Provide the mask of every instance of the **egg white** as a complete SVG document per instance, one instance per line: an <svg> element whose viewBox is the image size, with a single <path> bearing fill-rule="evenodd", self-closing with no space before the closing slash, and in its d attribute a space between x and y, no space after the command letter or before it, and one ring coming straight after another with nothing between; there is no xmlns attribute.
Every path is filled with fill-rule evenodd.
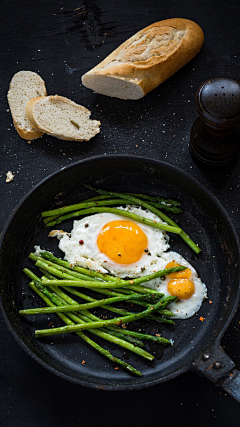
<svg viewBox="0 0 240 427"><path fill-rule="evenodd" d="M171 303L168 307L172 312L174 314L174 318L182 319L191 317L198 312L202 304L203 300L207 298L207 289L206 285L202 282L193 266L179 254L170 250L169 252L163 253L161 258L164 265L163 270L169 262L175 260L177 264L188 267L191 270L192 274L189 280L193 281L194 287L194 293L189 299L181 300ZM168 284L171 278L166 275L164 279L158 278L154 280L148 282L144 284L144 285L156 290L167 295L171 295L168 290Z"/></svg>
<svg viewBox="0 0 240 427"><path fill-rule="evenodd" d="M131 220L132 222L136 222L146 235L148 240L148 253L144 252L142 256L137 262L130 264L117 264L100 251L97 245L97 239L104 225L112 221L119 220L129 220L118 215L114 215L110 213L103 213L86 217L80 220L75 220L71 234L67 233L55 233L59 239L59 247L65 254L65 258L72 266L77 265L104 273L109 273L120 278L129 277L133 278L148 275L154 272L165 269L169 262L174 260L179 264L190 268L192 275L190 279L194 284L195 292L188 300L179 300L173 303L168 306L173 313L175 318L181 319L188 318L194 315L200 308L204 299L207 298L207 289L205 285L198 276L196 271L189 262L176 252L168 251L169 247L169 237L166 232L138 222ZM167 295L171 295L168 291L168 284L171 279L167 276L143 283L147 286ZM161 219L151 212L137 207L129 206L121 209L125 209L131 212L159 222Z"/></svg>

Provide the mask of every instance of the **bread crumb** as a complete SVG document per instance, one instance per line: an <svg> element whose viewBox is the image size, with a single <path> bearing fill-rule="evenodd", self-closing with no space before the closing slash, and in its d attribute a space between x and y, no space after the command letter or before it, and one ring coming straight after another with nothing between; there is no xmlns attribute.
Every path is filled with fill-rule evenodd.
<svg viewBox="0 0 240 427"><path fill-rule="evenodd" d="M9 170L6 174L6 181L7 183L12 181L13 180L15 175L10 171Z"/></svg>
<svg viewBox="0 0 240 427"><path fill-rule="evenodd" d="M27 143L30 144L33 142L30 140L28 140Z"/></svg>

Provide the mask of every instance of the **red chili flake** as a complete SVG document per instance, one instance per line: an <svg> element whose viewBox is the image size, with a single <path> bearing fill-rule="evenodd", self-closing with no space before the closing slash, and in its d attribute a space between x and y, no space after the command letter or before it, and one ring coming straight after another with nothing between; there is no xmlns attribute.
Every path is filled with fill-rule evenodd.
<svg viewBox="0 0 240 427"><path fill-rule="evenodd" d="M132 284L133 284L133 280L130 280L129 283Z"/></svg>
<svg viewBox="0 0 240 427"><path fill-rule="evenodd" d="M115 367L115 370L119 370L119 367Z"/></svg>
<svg viewBox="0 0 240 427"><path fill-rule="evenodd" d="M201 316L199 319L199 320L203 322L205 318Z"/></svg>
<svg viewBox="0 0 240 427"><path fill-rule="evenodd" d="M80 245L83 245L84 243L83 239L82 241L81 239L79 242Z"/></svg>
<svg viewBox="0 0 240 427"><path fill-rule="evenodd" d="M83 360L81 363L83 365L87 363Z"/></svg>
<svg viewBox="0 0 240 427"><path fill-rule="evenodd" d="M120 321L115 324L118 326L122 324L122 323L121 319Z"/></svg>
<svg viewBox="0 0 240 427"><path fill-rule="evenodd" d="M53 322L51 322L47 325L49 326L53 325Z"/></svg>
<svg viewBox="0 0 240 427"><path fill-rule="evenodd" d="M161 335L157 333L157 334L154 335L156 336L161 337Z"/></svg>
<svg viewBox="0 0 240 427"><path fill-rule="evenodd" d="M209 304L212 304L212 302L213 301L209 300Z"/></svg>

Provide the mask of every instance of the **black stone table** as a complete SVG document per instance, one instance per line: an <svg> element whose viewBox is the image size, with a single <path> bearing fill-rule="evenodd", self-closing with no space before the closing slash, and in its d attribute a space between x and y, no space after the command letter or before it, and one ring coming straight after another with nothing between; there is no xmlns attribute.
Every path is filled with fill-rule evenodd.
<svg viewBox="0 0 240 427"><path fill-rule="evenodd" d="M240 160L226 170L204 169L195 164L189 153L189 137L191 127L197 116L194 103L194 96L199 86L210 77L223 76L239 79L240 6L238 0L204 0L198 1L178 0L88 0L51 1L43 0L1 0L0 29L1 70L0 79L1 139L0 174L1 182L0 215L2 227L13 209L24 195L36 184L51 173L78 160L97 155L118 154L132 154L163 160L184 170L197 179L220 200L239 233ZM0 352L0 424L7 427L21 426L25 427L95 425L156 425L222 427L238 427L240 423L240 405L222 390L194 373L190 372L168 382L145 390L130 392L104 392L84 388L57 378L27 356L14 340L1 317L0 328L1 337ZM187 65L158 88L139 101L126 101L108 98L93 93L81 85L81 75L94 66L116 47L137 31L156 21L173 17L181 17L194 20L204 29L205 41L202 51ZM13 75L20 70L37 71L46 82L48 93L66 96L90 109L93 118L102 121L101 133L89 142L78 143L61 141L46 135L30 144L20 138L14 130L6 98L9 83ZM240 309L223 337L222 345L240 370ZM15 175L13 182L5 183L7 171L12 171Z"/></svg>

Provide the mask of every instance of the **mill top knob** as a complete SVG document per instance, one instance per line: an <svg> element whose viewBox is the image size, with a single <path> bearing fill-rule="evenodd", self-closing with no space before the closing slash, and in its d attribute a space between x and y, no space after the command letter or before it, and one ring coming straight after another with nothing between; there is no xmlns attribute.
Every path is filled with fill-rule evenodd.
<svg viewBox="0 0 240 427"><path fill-rule="evenodd" d="M215 77L217 78L212 78L203 83L198 90L195 98L196 108L200 116L208 126L217 130L232 128L240 122L240 82L231 78L223 77Z"/></svg>

